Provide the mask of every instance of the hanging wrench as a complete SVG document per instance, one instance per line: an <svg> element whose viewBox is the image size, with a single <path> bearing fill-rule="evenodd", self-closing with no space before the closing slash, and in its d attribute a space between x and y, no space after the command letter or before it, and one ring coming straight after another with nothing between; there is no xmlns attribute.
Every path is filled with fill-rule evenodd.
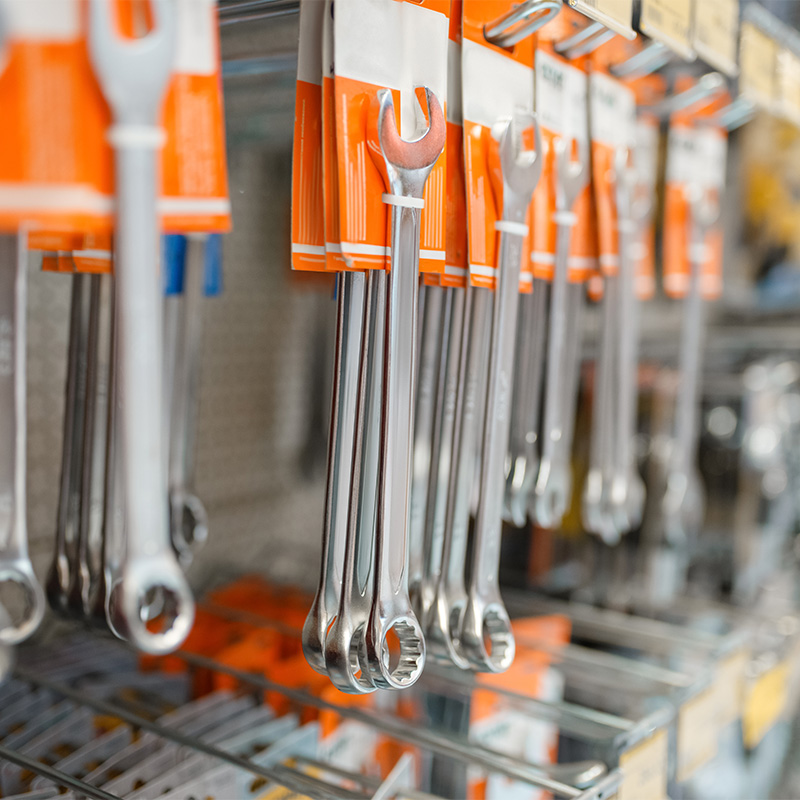
<svg viewBox="0 0 800 800"><path fill-rule="evenodd" d="M663 504L668 542L681 543L700 529L704 512L702 485L694 462L697 455L699 380L701 371L704 324L704 306L702 292L702 271L706 256L706 234L720 216L717 198L695 185L689 198L691 227L689 243L690 283L684 303L683 320L679 359L680 381L676 403L674 450L671 461Z"/></svg>
<svg viewBox="0 0 800 800"><path fill-rule="evenodd" d="M2 432L0 451L0 583L15 584L24 595L24 607L21 618L7 619L0 624L0 645L14 645L29 637L41 622L45 609L45 595L34 573L28 552L26 504L26 336L27 284L27 239L23 231L16 238L9 236L3 237L0 276L0 424Z"/></svg>
<svg viewBox="0 0 800 800"><path fill-rule="evenodd" d="M187 251L183 290L180 300L180 357L177 361L169 433L169 449L168 470L170 494L171 541L184 565L190 563L195 550L204 543L208 534L208 520L204 505L193 491L195 446L200 388L200 370L202 358L202 335L204 287L207 263L215 261L215 254L209 251L217 241L204 234L192 234L187 237Z"/></svg>
<svg viewBox="0 0 800 800"><path fill-rule="evenodd" d="M424 566L424 543L434 419L436 382L440 367L442 324L442 307L445 290L437 286L423 285L420 291L423 314L417 350L419 357L416 373L416 398L414 420L414 431L409 530L409 591L415 609L420 609Z"/></svg>
<svg viewBox="0 0 800 800"><path fill-rule="evenodd" d="M461 652L460 638L463 613L466 607L465 565L470 514L470 499L476 466L475 451L480 433L479 403L478 396L486 383L482 370L488 345L491 295L488 290L469 285L462 291L463 319L459 356L459 377L454 416L454 436L452 444L451 467L448 480L446 515L442 548L442 566L435 589L426 634L430 657L445 665L454 664L462 669L469 669L469 662Z"/></svg>
<svg viewBox="0 0 800 800"><path fill-rule="evenodd" d="M445 122L441 106L432 91L426 89L428 129L418 140L404 141L397 130L392 93L388 90L379 91L378 139L389 193L383 197L391 206L391 265L385 326L383 398L375 553L374 596L367 630L366 645L371 675L375 684L382 688L404 688L416 682L424 665L425 645L421 627L412 609L408 593L408 549L409 487L412 467L411 440L413 433L414 363L416 349L416 321L419 268L420 220L425 182L444 148ZM399 641L400 654L393 664L387 639L392 630Z"/></svg>
<svg viewBox="0 0 800 800"><path fill-rule="evenodd" d="M302 637L304 654L310 665L319 672L326 673L325 654L326 639L340 600L342 571L348 522L348 505L351 492L354 438L357 420L356 410L359 364L359 354L362 348L364 317L365 275L360 272L341 272L338 277L338 303L326 492L320 575L316 593L304 625Z"/></svg>
<svg viewBox="0 0 800 800"><path fill-rule="evenodd" d="M520 528L525 524L529 496L535 481L538 463L538 433L540 418L542 379L544 362L547 310L548 282L534 278L532 294L521 296L518 325L514 396L512 402L512 415L504 506L504 519Z"/></svg>
<svg viewBox="0 0 800 800"><path fill-rule="evenodd" d="M353 452L353 472L349 502L341 590L337 612L326 638L324 658L328 674L333 682L342 692L363 694L375 690L366 657L366 631L373 594L373 564L381 422L381 409L384 321L386 310L387 277L384 270L371 270L367 277L367 293L363 340L359 368L359 382L355 418L360 422L356 425Z"/></svg>
<svg viewBox="0 0 800 800"><path fill-rule="evenodd" d="M60 483L56 525L56 537L53 557L45 583L45 589L50 606L55 610L66 611L67 599L75 565L79 521L81 466L85 396L86 348L89 320L88 275L76 274L71 277L72 286L67 358Z"/></svg>
<svg viewBox="0 0 800 800"><path fill-rule="evenodd" d="M557 228L555 266L551 290L550 324L548 344L541 459L535 489L535 518L542 527L553 527L560 522L569 505L571 488L570 460L571 438L580 362L580 314L583 304L583 286L579 284L570 285L568 279L568 261L575 218L572 209L575 201L586 185L589 177L587 144L577 139L577 159L572 159L572 140L557 138L554 143L557 162L555 219Z"/></svg>
<svg viewBox="0 0 800 800"><path fill-rule="evenodd" d="M437 404L426 516L424 577L421 608L419 615L423 628L427 627L434 596L442 568L443 544L447 507L447 499L454 433L456 397L458 391L461 339L464 309L461 289L450 288L446 290L444 326L437 391Z"/></svg>
<svg viewBox="0 0 800 800"><path fill-rule="evenodd" d="M482 487L475 527L471 570L467 603L462 622L461 643L465 655L476 669L499 673L507 669L513 660L515 648L509 618L499 593L498 575L502 527L502 515L505 480L504 462L507 455L514 365L514 338L516 334L523 239L527 232L525 220L532 195L541 173L541 138L537 121L531 116L535 137L535 150L521 152L520 135L516 119L507 123L499 142L499 152L502 177L502 214L497 226L499 232L497 278L492 325L489 364L489 376L483 439L481 474Z"/></svg>
<svg viewBox="0 0 800 800"><path fill-rule="evenodd" d="M110 2L92 0L90 6L89 50L92 64L115 121L109 133L115 151L117 248L115 265L117 294L120 415L118 443L123 474L127 550L123 569L119 613L133 643L147 652L164 653L179 646L190 631L194 617L194 600L171 547L169 527L169 507L162 435L162 390L163 326L159 262L158 179L156 152L164 136L159 124L160 109L171 73L176 47L176 6L165 0L153 0L154 26L146 36L127 42L115 30ZM156 631L142 619L142 608L152 593L162 593L170 613L162 615L163 624Z"/></svg>

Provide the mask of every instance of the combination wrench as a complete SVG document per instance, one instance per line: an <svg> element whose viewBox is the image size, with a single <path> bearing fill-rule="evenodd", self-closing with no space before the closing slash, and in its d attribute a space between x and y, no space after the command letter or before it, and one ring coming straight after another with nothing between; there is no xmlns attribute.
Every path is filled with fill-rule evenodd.
<svg viewBox="0 0 800 800"><path fill-rule="evenodd" d="M696 184L688 197L690 210L689 261L690 271L688 291L684 303L679 359L680 382L676 402L674 448L670 463L663 505L667 540L671 543L683 542L700 528L704 511L703 489L695 464L698 430L699 381L701 369L704 325L704 303L702 293L702 273L707 254L706 235L719 217L719 201Z"/></svg>
<svg viewBox="0 0 800 800"><path fill-rule="evenodd" d="M559 524L569 505L571 489L570 457L571 453L571 431L574 425L574 409L577 393L580 362L580 315L583 305L583 285L568 283L568 265L572 234L576 220L572 209L577 198L589 181L588 148L584 141L577 140L577 159L572 158L572 139L557 138L554 143L557 167L556 184L556 252L551 294L541 455L535 490L535 518L541 526L551 528Z"/></svg>
<svg viewBox="0 0 800 800"><path fill-rule="evenodd" d="M444 148L446 135L445 122L441 106L432 91L426 88L428 128L421 137L413 141L403 140L398 132L391 90L381 90L378 94L377 138L383 162L384 176L389 193L382 198L391 206L391 261L385 327L381 429L374 571L374 594L366 635L366 650L372 680L379 688L404 688L416 682L424 667L425 644L422 630L412 608L408 590L408 533L413 415L420 235L420 221L425 182ZM399 643L399 657L390 652L387 638L392 631Z"/></svg>
<svg viewBox="0 0 800 800"><path fill-rule="evenodd" d="M538 121L530 115L536 145L533 151L521 149L521 133L517 125L529 121L519 118L507 122L499 140L499 157L502 179L502 215L496 226L499 233L496 288L494 296L481 467L481 492L475 524L471 571L460 639L463 654L477 670L502 673L513 661L515 646L509 618L500 596L498 576L500 553L505 475L504 465L508 446L514 363L514 338L516 334L523 241L528 229L525 221L531 197L541 174L541 139Z"/></svg>
<svg viewBox="0 0 800 800"><path fill-rule="evenodd" d="M28 553L26 495L26 320L27 298L27 237L23 231L16 236L5 236L0 240L3 256L0 271L0 410L0 520L0 583L14 584L25 599L19 614L0 621L0 645L14 645L26 639L36 630L44 614L46 602L44 592L35 575Z"/></svg>
<svg viewBox="0 0 800 800"><path fill-rule="evenodd" d="M45 590L49 604L55 610L65 613L75 564L79 522L81 493L83 423L86 392L87 342L89 323L89 276L75 273L72 277L62 440L62 456L53 558L45 582Z"/></svg>
<svg viewBox="0 0 800 800"><path fill-rule="evenodd" d="M469 669L469 662L461 651L460 639L463 615L467 601L465 571L470 515L470 500L477 463L474 455L478 442L481 422L479 397L486 383L483 371L488 347L491 293L487 290L469 285L462 292L463 318L459 355L459 375L453 420L454 432L450 459L451 467L448 479L446 513L442 546L442 565L435 588L426 634L429 655L438 663L455 665L462 669Z"/></svg>
<svg viewBox="0 0 800 800"><path fill-rule="evenodd" d="M326 673L325 653L326 639L339 605L346 535L348 526L348 505L351 493L354 439L357 420L356 410L360 353L364 336L364 317L365 275L360 272L341 272L338 277L337 317L327 471L325 509L324 513L321 562L318 586L302 632L303 651L308 662L317 672Z"/></svg>
<svg viewBox="0 0 800 800"><path fill-rule="evenodd" d="M355 429L353 453L353 469L348 509L341 590L336 613L326 638L324 656L327 672L334 684L342 691L349 693L366 693L375 690L366 657L366 631L373 594L373 564L380 441L383 345L387 279L385 271L375 269L367 275L367 293L365 305L364 333L361 350L355 417L358 422Z"/></svg>
<svg viewBox="0 0 800 800"><path fill-rule="evenodd" d="M194 600L171 546L168 491L162 432L162 378L163 339L162 294L159 270L158 174L156 152L165 135L158 122L176 51L176 6L167 0L153 0L154 25L146 35L129 42L120 36L112 19L112 5L102 0L92 0L89 9L89 56L114 120L108 135L115 152L116 216L116 280L118 331L119 459L122 469L126 546L118 610L130 641L145 652L162 653L176 649L188 635L194 619ZM156 594L163 596L166 612L154 621L142 613L149 597Z"/></svg>

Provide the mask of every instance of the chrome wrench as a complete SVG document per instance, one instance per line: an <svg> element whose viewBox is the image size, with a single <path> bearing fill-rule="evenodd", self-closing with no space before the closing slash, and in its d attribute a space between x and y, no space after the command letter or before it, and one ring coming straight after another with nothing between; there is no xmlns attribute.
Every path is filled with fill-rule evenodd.
<svg viewBox="0 0 800 800"><path fill-rule="evenodd" d="M385 326L383 395L375 553L374 596L367 630L366 647L373 683L382 688L404 688L416 682L424 667L425 645L422 630L412 609L408 591L408 546L409 490L412 463L411 440L413 432L414 371L421 212L425 182L445 146L445 122L441 106L432 91L426 89L428 130L415 141L403 141L397 129L391 90L379 91L378 140L385 167L385 178L390 194L383 197L391 206L391 265ZM392 630L399 641L400 655L393 663L387 640Z"/></svg>
<svg viewBox="0 0 800 800"><path fill-rule="evenodd" d="M522 151L517 119L507 123L498 143L502 178L502 214L497 226L499 233L496 285L489 357L489 375L484 426L481 472L481 493L475 525L471 573L461 631L461 645L465 656L476 669L499 673L507 669L513 660L515 649L509 618L500 596L498 576L502 527L503 500L505 481L504 461L507 455L514 365L514 338L516 334L523 239L527 232L526 217L531 198L541 172L541 138L537 120L531 116L535 139L535 150Z"/></svg>
<svg viewBox="0 0 800 800"><path fill-rule="evenodd" d="M114 149L117 200L116 217L116 272L119 373L119 449L124 489L127 544L118 608L133 644L150 653L165 653L178 647L189 633L194 619L194 600L170 544L169 505L162 435L162 379L163 337L162 296L159 269L158 177L156 151L164 139L158 120L176 52L176 6L166 0L151 0L155 24L145 36L128 42L120 37L112 20L112 5L104 0L90 0L89 55L102 90L110 106L114 123L108 134ZM143 619L142 610L152 593L162 593L169 609L157 631Z"/></svg>
<svg viewBox="0 0 800 800"><path fill-rule="evenodd" d="M580 346L571 347L570 336L579 337L579 320L574 318L583 306L582 285L569 285L568 265L574 216L572 206L589 180L588 149L585 142L577 139L577 159L572 158L572 140L557 138L554 143L557 162L555 218L557 229L555 265L551 293L541 458L535 489L535 518L542 527L553 527L560 522L569 505L571 488L570 457L567 441L572 424L568 406L574 403L570 386L577 388L577 375L572 375L580 365L568 363Z"/></svg>
<svg viewBox="0 0 800 800"><path fill-rule="evenodd" d="M355 417L358 421L355 430L353 454L353 470L349 500L341 590L337 612L326 638L324 656L328 674L335 685L343 692L363 694L375 690L366 657L366 631L373 594L373 564L380 441L383 347L387 279L385 271L377 269L368 273L363 339L359 364L359 380Z"/></svg>
<svg viewBox="0 0 800 800"><path fill-rule="evenodd" d="M358 421L356 411L360 352L362 348L364 317L365 275L360 272L341 272L338 277L337 318L325 505L320 573L317 590L303 628L302 639L304 654L310 665L319 672L326 673L325 655L326 639L340 601L342 571L348 522L348 507L351 491L355 429Z"/></svg>
<svg viewBox="0 0 800 800"><path fill-rule="evenodd" d="M2 268L0 272L0 410L0 547L0 583L14 584L24 597L24 606L19 617L0 621L0 645L14 645L28 638L37 628L43 617L46 603L44 593L34 573L28 552L26 498L26 320L27 298L27 238L23 231L17 237L7 236L2 238Z"/></svg>
<svg viewBox="0 0 800 800"><path fill-rule="evenodd" d="M206 541L208 534L208 518L204 505L193 490L195 452L202 353L202 339L205 263L209 238L206 234L189 234L187 238L186 264L183 291L179 299L180 307L180 358L176 359L175 383L172 396L169 441L168 475L170 494L170 513L172 542L183 564L190 563L194 552Z"/></svg>
<svg viewBox="0 0 800 800"><path fill-rule="evenodd" d="M423 285L420 291L423 314L417 350L419 357L416 373L416 398L415 402L409 532L409 590L415 609L420 609L424 567L424 545L434 420L436 385L441 351L443 288L436 286Z"/></svg>
<svg viewBox="0 0 800 800"><path fill-rule="evenodd" d="M54 610L65 611L76 559L76 545L79 525L83 414L85 402L86 344L89 317L88 276L76 273L72 278L65 391L62 443L62 456L54 554L45 583L45 589L49 604Z"/></svg>
<svg viewBox="0 0 800 800"><path fill-rule="evenodd" d="M429 655L439 663L454 664L462 669L469 669L469 662L462 653L460 642L462 620L467 601L465 571L470 513L470 500L476 466L474 454L481 429L479 394L483 393L486 383L483 367L486 361L484 352L488 350L491 293L487 290L468 285L463 291L464 315L459 356L459 379L454 419L454 431L442 552L442 568L437 582L426 632Z"/></svg>

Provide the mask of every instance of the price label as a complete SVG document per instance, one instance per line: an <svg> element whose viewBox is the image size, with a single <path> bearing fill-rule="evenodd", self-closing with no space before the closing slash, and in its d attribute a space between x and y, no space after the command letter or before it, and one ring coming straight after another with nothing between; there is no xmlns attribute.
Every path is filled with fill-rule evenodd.
<svg viewBox="0 0 800 800"><path fill-rule="evenodd" d="M781 50L777 56L778 92L779 109L784 117L796 125L800 125L800 57L788 50Z"/></svg>
<svg viewBox="0 0 800 800"><path fill-rule="evenodd" d="M622 754L619 760L619 766L623 773L623 780L617 795L618 800L667 800L668 750L667 731L659 730L654 735Z"/></svg>
<svg viewBox="0 0 800 800"><path fill-rule="evenodd" d="M692 6L692 0L642 0L641 4L640 25L641 31L654 39L660 41L684 59L692 60L695 54L691 44Z"/></svg>
<svg viewBox="0 0 800 800"><path fill-rule="evenodd" d="M776 100L776 66L777 46L773 39L752 23L746 21L742 26L740 45L740 93L756 104L765 108L771 108Z"/></svg>
<svg viewBox="0 0 800 800"><path fill-rule="evenodd" d="M717 754L720 730L719 719L718 696L713 685L686 702L681 708L678 717L677 744L678 749L677 776L678 782L683 782L692 776L696 771L714 758Z"/></svg>
<svg viewBox="0 0 800 800"><path fill-rule="evenodd" d="M743 718L743 737L745 746L751 749L758 745L766 734L777 721L786 705L789 673L789 664L784 661L766 671L750 686L746 696Z"/></svg>
<svg viewBox="0 0 800 800"><path fill-rule="evenodd" d="M627 39L632 40L636 38L636 33L632 27L633 0L568 0L569 5L589 17L601 23Z"/></svg>
<svg viewBox="0 0 800 800"><path fill-rule="evenodd" d="M746 650L738 650L720 662L717 668L717 673L715 683L720 727L724 728L740 719L743 713L745 682L745 670L750 657Z"/></svg>
<svg viewBox="0 0 800 800"><path fill-rule="evenodd" d="M698 0L694 5L693 47L700 57L719 70L730 76L738 74L737 59L737 50L739 23L739 0Z"/></svg>

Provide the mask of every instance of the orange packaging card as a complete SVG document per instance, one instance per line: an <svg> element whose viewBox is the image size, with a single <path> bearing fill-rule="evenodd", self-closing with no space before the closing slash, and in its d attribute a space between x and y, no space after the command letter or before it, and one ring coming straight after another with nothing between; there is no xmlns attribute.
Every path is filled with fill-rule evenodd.
<svg viewBox="0 0 800 800"><path fill-rule="evenodd" d="M292 268L296 270L323 271L325 267L325 249L322 139L322 41L325 4L321 2L303 2L300 6L298 61L293 149L292 200Z"/></svg>
<svg viewBox="0 0 800 800"><path fill-rule="evenodd" d="M533 38L529 37L507 49L488 43L484 35L484 27L511 10L514 5L513 0L463 0L462 35L462 86L465 174L466 180L469 268L470 281L473 285L493 288L495 284L497 235L496 225L502 213L502 182L497 180L498 154L492 127L509 119L516 113L529 114L533 113ZM523 252L530 252L530 241L523 244ZM527 146L532 146L532 134Z"/></svg>
<svg viewBox="0 0 800 800"><path fill-rule="evenodd" d="M691 194L697 192L716 195L717 203L724 189L727 154L727 134L723 128L713 123L712 116L715 106L709 106L700 112L688 110L672 116L669 130L665 193L663 249L663 273L664 289L669 297L682 298L688 290L691 269L689 251L692 223L689 200ZM702 293L706 299L716 299L722 291L722 234L717 228L706 232L705 242L698 243L706 248L701 280ZM721 98L716 105L725 103Z"/></svg>
<svg viewBox="0 0 800 800"><path fill-rule="evenodd" d="M497 675L479 674L478 683L485 688L473 691L470 712L470 739L491 749L541 764L553 763L557 756L558 730L553 724L533 717L530 713L515 708L513 700L495 692L493 688L506 690L539 700L556 701L563 697L563 678L552 666L552 655L523 642L541 643L549 648L569 642L571 626L568 619L560 615L516 620L511 624L518 645L515 660L507 672ZM548 794L497 775L486 776L476 769L470 769L468 775L468 796L490 800L503 800L510 797L531 798L545 800Z"/></svg>
<svg viewBox="0 0 800 800"><path fill-rule="evenodd" d="M335 52L336 137L339 160L339 225L342 253L350 269L385 268L390 244L389 211L381 199L386 190L380 151L368 143L368 121L376 106L378 91L386 87L393 91L395 106L399 111L399 129L404 138L413 139L419 126L419 87L429 87L446 110L448 19L450 0L347 0L337 4L334 18ZM442 154L426 181L420 229L420 271L441 273L445 262L445 222L446 154Z"/></svg>
<svg viewBox="0 0 800 800"><path fill-rule="evenodd" d="M582 63L573 64L555 53L551 42L540 38L535 57L536 110L541 127L544 151L543 171L533 197L530 214L532 237L531 261L535 278L552 280L555 262L556 226L554 218L556 198L557 166L554 153L554 142L557 137L575 141L589 157L587 79ZM577 219L572 234L568 264L570 281L583 282L594 267L596 250L591 223L591 189L588 183L576 200L572 210Z"/></svg>
<svg viewBox="0 0 800 800"><path fill-rule="evenodd" d="M111 234L107 232L96 232L83 235L80 247L72 251L75 271L83 273L104 274L109 274L113 272L112 240Z"/></svg>
<svg viewBox="0 0 800 800"><path fill-rule="evenodd" d="M445 266L440 278L441 286L466 286L468 261L467 250L467 227L466 192L464 171L461 63L461 36L462 0L452 0L449 28L447 92L447 141L445 153L446 163L446 207Z"/></svg>
<svg viewBox="0 0 800 800"><path fill-rule="evenodd" d="M111 117L91 66L87 45L88 5L82 0L0 0L0 12L4 18L5 54L0 71L0 107L5 110L0 135L0 228L15 231L22 222L44 228L83 230L110 229L113 209L113 156L106 137ZM167 230L227 230L230 224L216 12L214 0L175 2L178 25L174 73L166 94L161 116L167 139L160 155L162 223ZM129 11L132 6L117 2L116 7Z"/></svg>
<svg viewBox="0 0 800 800"><path fill-rule="evenodd" d="M621 81L597 69L592 70L589 82L590 108L590 126L592 145L592 181L596 210L600 268L604 274L615 275L619 268L615 177L614 179L616 151L620 148L633 148L635 132L635 99L633 91Z"/></svg>

